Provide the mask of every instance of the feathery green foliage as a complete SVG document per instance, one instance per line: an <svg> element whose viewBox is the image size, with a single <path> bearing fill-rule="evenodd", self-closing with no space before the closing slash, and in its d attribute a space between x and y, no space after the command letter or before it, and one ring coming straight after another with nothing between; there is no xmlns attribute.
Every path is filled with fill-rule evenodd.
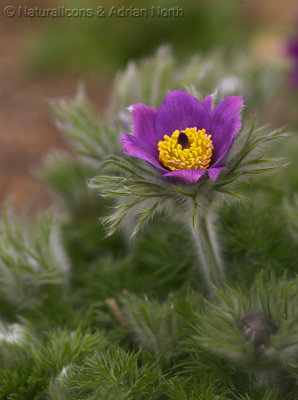
<svg viewBox="0 0 298 400"><path fill-rule="evenodd" d="M278 69L252 65L244 56L227 63L221 55L213 53L209 58L195 57L187 64L178 66L169 49L164 47L152 58L130 63L126 70L117 76L113 91L115 101L101 122L81 91L75 99L52 101L51 106L60 128L72 142L78 154L74 157L61 153L53 153L40 168L39 176L62 200L66 216L54 218L53 212L38 217L33 221L14 214L12 208L4 208L0 229L0 399L24 400L136 400L296 400L298 396L298 353L297 214L297 175L294 151L297 141L294 135L287 151L280 140L286 136L284 131L257 127L254 118L247 119L226 161L227 167L215 182L207 181L191 188L180 185L169 185L160 179L148 164L123 156L118 137L130 129L131 119L126 107L139 101L156 108L168 90L183 88L200 97L218 90L218 97L240 93L246 100L246 115L257 112L263 124L265 105L276 90L280 77ZM185 227L186 209L191 206L193 223L216 199L219 214L216 224L224 257L229 285L207 300L204 282L197 271L195 247L192 242L192 227ZM285 151L292 154L293 162L274 176L268 173L287 162L283 158ZM95 174L101 174L90 183L101 191L99 196L86 185ZM106 215L110 234L108 238L101 222ZM142 234L128 240L129 234L145 227ZM176 218L167 211L174 203ZM259 179L259 172L265 172L266 179ZM242 202L242 193L252 201ZM226 202L230 197L238 202Z"/></svg>
<svg viewBox="0 0 298 400"><path fill-rule="evenodd" d="M59 291L63 290L67 287L68 283L69 262L61 241L60 222L50 213L42 217L38 217L34 223L26 222L25 218L21 216L18 217L13 215L12 209L7 206L3 211L3 217L0 228L0 293L8 302L20 309L36 307L39 304L47 297L53 288Z"/></svg>
<svg viewBox="0 0 298 400"><path fill-rule="evenodd" d="M268 383L276 386L280 380L285 380L288 368L298 361L298 332L297 328L298 308L297 298L298 292L298 284L297 279L290 281L277 281L272 277L269 282L264 282L260 275L255 284L246 296L242 291L229 288L225 291L218 291L219 301L214 303L207 302L205 310L202 314L197 314L197 322L193 324L194 335L189 341L194 349L202 346L231 360L235 365L239 365L244 369L255 375L261 385Z"/></svg>
<svg viewBox="0 0 298 400"><path fill-rule="evenodd" d="M119 146L116 138L118 135L119 125L115 123L113 128L104 123L100 122L95 111L86 98L83 88L80 87L75 99L67 99L53 100L49 101L49 105L56 118L56 122L59 129L75 143L79 154L86 157L89 162L97 164L106 154L113 153Z"/></svg>
<svg viewBox="0 0 298 400"><path fill-rule="evenodd" d="M93 216L100 212L100 206L98 203L95 193L89 189L86 182L96 173L96 169L86 162L79 160L75 160L65 153L57 153L59 152L50 154L38 172L38 176L62 199L67 210L71 211L71 216L76 220Z"/></svg>
<svg viewBox="0 0 298 400"><path fill-rule="evenodd" d="M281 81L280 66L258 62L249 55L241 54L227 60L221 52L214 52L207 57L197 54L182 64L178 64L169 46L161 46L153 57L129 62L127 68L116 76L114 84L114 100L110 115L115 117L119 112L121 117L127 119L127 113L124 113L125 108L137 103L142 103L155 108L159 105L169 90L181 89L203 97L218 90L220 96L239 95L244 97L246 106L250 111L261 110L279 88Z"/></svg>

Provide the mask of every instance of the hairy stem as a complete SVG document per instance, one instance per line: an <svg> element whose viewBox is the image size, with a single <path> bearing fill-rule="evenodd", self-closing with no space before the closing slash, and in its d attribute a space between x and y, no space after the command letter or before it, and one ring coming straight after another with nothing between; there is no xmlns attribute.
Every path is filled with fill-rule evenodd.
<svg viewBox="0 0 298 400"><path fill-rule="evenodd" d="M225 283L225 276L219 248L213 223L214 214L208 213L206 215L200 215L196 220L195 227L193 234L194 241L200 262L200 268L203 279L204 278L206 286L211 295L214 291L214 286L219 287L223 286Z"/></svg>

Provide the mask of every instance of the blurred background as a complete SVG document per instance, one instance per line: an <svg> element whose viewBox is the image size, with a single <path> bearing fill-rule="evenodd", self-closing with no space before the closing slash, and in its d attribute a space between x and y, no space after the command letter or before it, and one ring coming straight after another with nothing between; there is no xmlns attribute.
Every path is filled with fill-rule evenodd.
<svg viewBox="0 0 298 400"><path fill-rule="evenodd" d="M0 195L1 203L9 194L17 206L26 205L30 210L46 209L54 199L34 174L42 159L49 150L56 148L68 148L68 144L56 128L46 102L48 98L74 96L79 82L84 82L88 97L102 116L110 102L110 92L116 72L127 64L128 60L152 54L159 45L167 43L171 45L178 60L184 62L194 53L206 54L219 48L228 60L236 53L250 53L257 60L290 64L286 51L287 40L295 34L298 11L297 0L201 0L153 1L145 0L117 1L34 1L28 0L20 2L1 0L0 79ZM107 17L112 5L117 9L124 5L140 8L160 7L168 9L176 6L183 10L183 16L153 17ZM283 125L287 124L287 115L296 113L296 108L289 109L288 105L279 104L270 115ZM69 17L63 16L63 7L91 9L93 16ZM37 8L59 7L59 17L46 17L38 14ZM16 14L10 17L5 15L7 6L13 6ZM99 18L96 11L102 14L104 8L107 16ZM291 87L285 75L285 84L291 92Z"/></svg>

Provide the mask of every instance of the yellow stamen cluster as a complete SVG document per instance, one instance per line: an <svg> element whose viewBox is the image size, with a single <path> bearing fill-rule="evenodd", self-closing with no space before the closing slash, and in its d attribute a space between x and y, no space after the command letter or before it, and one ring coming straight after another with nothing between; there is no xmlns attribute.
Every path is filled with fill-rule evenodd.
<svg viewBox="0 0 298 400"><path fill-rule="evenodd" d="M195 127L193 128L187 128L182 131L177 130L169 137L168 135L164 135L164 141L158 141L159 160L165 167L172 171L184 169L208 169L212 157L213 143L212 145L211 135L207 135L205 129L199 130ZM188 142L186 147L179 143L179 136L184 133L184 137Z"/></svg>

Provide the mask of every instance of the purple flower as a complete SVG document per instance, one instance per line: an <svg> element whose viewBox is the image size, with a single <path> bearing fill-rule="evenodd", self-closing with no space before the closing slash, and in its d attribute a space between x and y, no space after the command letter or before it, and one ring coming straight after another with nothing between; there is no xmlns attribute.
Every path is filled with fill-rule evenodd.
<svg viewBox="0 0 298 400"><path fill-rule="evenodd" d="M167 94L158 110L154 109L142 104L132 105L133 135L127 134L123 135L120 140L124 145L124 153L145 160L157 168L163 178L178 179L191 184L197 182L200 178L207 177L215 181L219 174L225 167L222 162L233 144L235 137L241 126L241 122L239 118L241 108L243 103L242 98L235 96L228 97L222 101L212 110L212 97L208 96L201 102L193 96L183 91L176 90Z"/></svg>
<svg viewBox="0 0 298 400"><path fill-rule="evenodd" d="M290 40L288 47L288 49L289 55L298 61L298 38L293 38L295 39Z"/></svg>
<svg viewBox="0 0 298 400"><path fill-rule="evenodd" d="M297 37L290 40L288 44L288 53L291 58L293 61L293 68L291 74L291 80L292 84L296 87L298 87L298 35Z"/></svg>

